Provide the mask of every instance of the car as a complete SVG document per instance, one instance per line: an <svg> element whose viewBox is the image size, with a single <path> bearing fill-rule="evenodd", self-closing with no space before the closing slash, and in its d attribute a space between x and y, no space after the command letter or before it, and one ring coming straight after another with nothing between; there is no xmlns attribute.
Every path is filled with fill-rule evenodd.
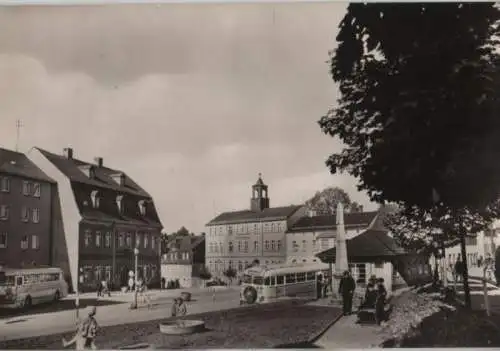
<svg viewBox="0 0 500 351"><path fill-rule="evenodd" d="M227 283L226 283L221 280L210 280L212 281L208 281L206 285L207 287L218 286L227 286Z"/></svg>

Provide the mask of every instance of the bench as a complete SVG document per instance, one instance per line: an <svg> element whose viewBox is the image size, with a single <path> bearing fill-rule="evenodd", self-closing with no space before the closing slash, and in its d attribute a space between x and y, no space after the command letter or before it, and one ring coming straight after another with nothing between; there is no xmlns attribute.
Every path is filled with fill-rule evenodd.
<svg viewBox="0 0 500 351"><path fill-rule="evenodd" d="M376 315L376 309L373 307L359 307L357 314L358 319L357 322L359 324L376 324L375 313ZM392 296L388 296L385 302L384 308L384 312L383 321L387 321L392 310L392 306L391 302Z"/></svg>

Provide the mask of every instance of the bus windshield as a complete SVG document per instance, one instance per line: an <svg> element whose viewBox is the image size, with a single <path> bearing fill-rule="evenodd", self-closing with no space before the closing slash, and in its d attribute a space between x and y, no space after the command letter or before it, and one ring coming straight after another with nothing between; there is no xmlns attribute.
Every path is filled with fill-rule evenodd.
<svg viewBox="0 0 500 351"><path fill-rule="evenodd" d="M263 277L259 276L254 276L253 279L253 284L258 285L263 285Z"/></svg>
<svg viewBox="0 0 500 351"><path fill-rule="evenodd" d="M6 276L5 273L1 273L0 271L0 286L14 286L14 277L12 276Z"/></svg>

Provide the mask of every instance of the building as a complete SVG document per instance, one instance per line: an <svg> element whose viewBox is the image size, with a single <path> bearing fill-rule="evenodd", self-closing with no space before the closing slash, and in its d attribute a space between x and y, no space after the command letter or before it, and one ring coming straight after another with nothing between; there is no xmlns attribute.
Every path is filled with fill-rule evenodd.
<svg viewBox="0 0 500 351"><path fill-rule="evenodd" d="M62 268L67 275L69 283L73 288L79 280L81 290L94 289L98 281L106 279L112 282L114 287L126 285L129 271L134 270L134 249L138 248L138 275L147 280L159 280L160 272L160 234L162 227L151 196L125 173L105 166L102 158L98 157L93 164L76 159L72 148L66 148L61 156L35 147L28 153L28 157L45 173L57 182L57 189L54 201L52 215L53 227L52 264Z"/></svg>
<svg viewBox="0 0 500 351"><path fill-rule="evenodd" d="M24 154L0 148L0 265L10 267L42 266L51 264L50 248L52 243L51 230L51 219L52 193L56 183L32 162Z"/></svg>
<svg viewBox="0 0 500 351"><path fill-rule="evenodd" d="M182 288L189 288L203 285L198 273L203 270L205 263L205 236L185 235L187 236L177 236L169 240L166 245L166 253L162 254L161 271L161 275L165 280L167 285L169 281L178 280Z"/></svg>
<svg viewBox="0 0 500 351"><path fill-rule="evenodd" d="M225 270L230 266L240 272L257 258L261 264L280 263L286 261L286 250L285 233L298 219L305 215L307 209L303 206L270 207L270 200L268 194L268 186L263 183L260 173L258 180L252 187L252 196L250 202L250 209L232 212L225 212L216 217L207 224L206 237L206 266L215 277L222 277Z"/></svg>
<svg viewBox="0 0 500 351"><path fill-rule="evenodd" d="M318 262L316 254L335 246L336 228L336 215L326 215L316 216L311 210L308 215L301 218L289 228L286 234L287 261L292 263L297 262ZM378 212L373 210L372 212L345 213L344 218L346 237L348 239L359 234L371 226L377 218Z"/></svg>

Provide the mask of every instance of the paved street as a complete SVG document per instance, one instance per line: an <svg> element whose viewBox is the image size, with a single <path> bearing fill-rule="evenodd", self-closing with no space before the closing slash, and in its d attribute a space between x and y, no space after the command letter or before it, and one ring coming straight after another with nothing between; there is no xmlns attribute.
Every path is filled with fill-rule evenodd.
<svg viewBox="0 0 500 351"><path fill-rule="evenodd" d="M50 313L23 315L0 320L0 340L7 340L52 334L74 330L76 321L75 310L67 310ZM173 296L178 297L180 292L185 290L155 292L153 299L154 305L152 309L142 306L136 310L129 310L132 294L123 295L118 293L111 299L120 301L124 303L99 307L97 313L98 323L102 326L107 326L158 319L165 317L170 317L170 308ZM217 290L214 303L212 291L204 290L193 291L193 301L188 304L188 313L192 314L239 307L239 287L232 287ZM86 297L91 294L86 294L81 297Z"/></svg>

